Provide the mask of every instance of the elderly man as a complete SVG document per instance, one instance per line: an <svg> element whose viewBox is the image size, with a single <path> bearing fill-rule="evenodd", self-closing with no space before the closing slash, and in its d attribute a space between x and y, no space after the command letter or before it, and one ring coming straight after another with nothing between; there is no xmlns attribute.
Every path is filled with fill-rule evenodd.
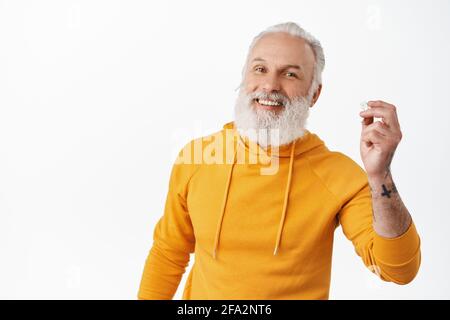
<svg viewBox="0 0 450 320"><path fill-rule="evenodd" d="M154 230L152 247L146 261L138 294L138 299L172 299L190 258L190 252L196 255L183 292L183 299L328 299L329 291L334 230L340 225L365 265L383 280L401 284L408 284L417 274L421 259L419 235L393 181L390 166L396 148L402 136L394 105L381 101L369 101L366 110L361 112L362 124L360 151L365 171L354 161L340 152L330 151L319 137L305 128L308 112L318 99L322 88L321 75L326 62L320 42L296 24L291 22L272 26L258 35L250 46L236 103L234 122L226 123L221 130L209 136L193 140L182 149L172 170L164 213Z"/></svg>

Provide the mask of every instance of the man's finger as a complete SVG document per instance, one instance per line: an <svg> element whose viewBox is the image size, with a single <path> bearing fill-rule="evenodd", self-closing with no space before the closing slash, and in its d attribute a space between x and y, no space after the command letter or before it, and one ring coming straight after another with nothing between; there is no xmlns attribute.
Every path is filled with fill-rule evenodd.
<svg viewBox="0 0 450 320"><path fill-rule="evenodd" d="M378 108L390 110L390 112L392 112L394 116L393 117L397 123L398 121L397 112L397 108L392 104L380 100L376 100L374 101L368 101L367 104L370 108Z"/></svg>
<svg viewBox="0 0 450 320"><path fill-rule="evenodd" d="M361 137L361 141L364 143L366 147L370 147L373 144L379 144L383 142L385 138L385 137L375 130L373 131L364 132Z"/></svg>
<svg viewBox="0 0 450 320"><path fill-rule="evenodd" d="M369 107L377 107L394 108L395 110L395 106L386 102L385 102L381 100L375 100L373 101L368 101L367 103Z"/></svg>
<svg viewBox="0 0 450 320"><path fill-rule="evenodd" d="M360 111L360 116L364 117L365 118L369 117L374 118L372 117L382 118L382 121L388 126L395 126L397 122L395 116L392 112L392 111L387 109L374 107L361 112Z"/></svg>
<svg viewBox="0 0 450 320"><path fill-rule="evenodd" d="M373 123L374 119L373 117L366 117L364 118L363 118L362 122L363 128L365 128L371 124Z"/></svg>
<svg viewBox="0 0 450 320"><path fill-rule="evenodd" d="M388 136L392 134L391 133L388 128L385 124L379 121L376 121L364 128L364 132L375 131L379 133L384 136Z"/></svg>

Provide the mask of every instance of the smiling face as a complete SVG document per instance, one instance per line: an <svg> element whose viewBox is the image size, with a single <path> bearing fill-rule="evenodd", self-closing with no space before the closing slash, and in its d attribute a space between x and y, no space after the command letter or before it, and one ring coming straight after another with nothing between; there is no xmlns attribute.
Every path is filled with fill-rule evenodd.
<svg viewBox="0 0 450 320"><path fill-rule="evenodd" d="M272 98L255 98L252 104L255 108L277 112L281 111L287 102L299 97L306 97L313 79L315 59L313 50L305 40L288 34L279 32L266 34L260 39L256 43L248 58L244 79L244 86L247 94L264 93L268 94L273 93Z"/></svg>
<svg viewBox="0 0 450 320"><path fill-rule="evenodd" d="M268 33L258 40L249 54L244 73L244 78L241 84L235 107L235 123L241 135L245 136L263 146L279 146L287 144L300 137L305 133L306 121L309 115L309 110L318 98L321 90L321 85L315 85L310 89L313 80L315 60L314 53L308 43L300 38L284 33Z"/></svg>

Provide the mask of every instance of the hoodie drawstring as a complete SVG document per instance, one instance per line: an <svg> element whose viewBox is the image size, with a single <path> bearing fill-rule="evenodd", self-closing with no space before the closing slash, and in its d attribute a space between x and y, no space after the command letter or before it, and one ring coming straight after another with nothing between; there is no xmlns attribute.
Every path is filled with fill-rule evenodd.
<svg viewBox="0 0 450 320"><path fill-rule="evenodd" d="M293 167L295 147L295 141L293 141L291 149L290 156L289 168L286 187L285 190L281 219L279 225L275 247L273 254L276 255L280 246L281 236L285 220L286 213L289 199L289 194L290 190ZM221 211L216 230L213 253L213 258L216 259L216 254L218 249L218 245L220 236L225 209L227 202L231 181L232 175L236 160L237 146L234 152L233 161L231 165L228 173L224 196L222 203Z"/></svg>
<svg viewBox="0 0 450 320"><path fill-rule="evenodd" d="M236 160L237 147L236 147L234 152L232 164L228 173L224 196L222 203L222 205L220 217L217 225L213 252L213 258L216 259L216 253L218 246L219 239L224 215L231 181L233 171Z"/></svg>
<svg viewBox="0 0 450 320"><path fill-rule="evenodd" d="M281 237L282 231L284 224L287 208L289 197L289 193L290 189L294 158L295 142L294 140L291 148L290 159L288 176L285 191L283 206L281 219L279 225L276 243L275 246L274 253L272 254L276 255L280 244Z"/></svg>

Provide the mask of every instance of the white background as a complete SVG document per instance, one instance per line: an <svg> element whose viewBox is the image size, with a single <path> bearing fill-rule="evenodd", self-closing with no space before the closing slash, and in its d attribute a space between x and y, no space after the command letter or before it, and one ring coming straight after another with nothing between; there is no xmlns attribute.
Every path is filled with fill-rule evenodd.
<svg viewBox="0 0 450 320"><path fill-rule="evenodd" d="M317 37L324 47L326 58L322 95L311 113L307 128L321 137L330 149L345 153L362 165L359 153L360 120L359 103L364 100L383 99L396 105L404 137L395 155L392 170L399 192L414 219L422 241L422 266L415 280L405 287L383 282L366 269L340 228L336 231L330 299L409 299L450 298L450 283L447 272L450 261L448 191L450 154L449 148L450 0L397 1L279 1L12 1L0 1L0 299L135 299L146 257L151 246L154 226L162 214L172 162L180 147L189 140L221 129L223 124L231 120L242 68L249 44L255 35L270 25L288 21L297 22ZM180 299L193 259L180 284L175 299Z"/></svg>

